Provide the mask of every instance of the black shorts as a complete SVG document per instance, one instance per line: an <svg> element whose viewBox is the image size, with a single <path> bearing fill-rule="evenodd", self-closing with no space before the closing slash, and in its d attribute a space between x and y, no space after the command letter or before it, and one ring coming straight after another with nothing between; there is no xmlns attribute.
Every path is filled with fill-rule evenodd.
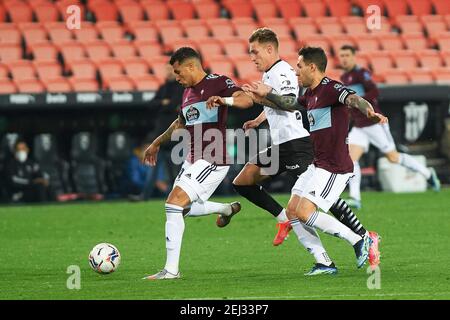
<svg viewBox="0 0 450 320"><path fill-rule="evenodd" d="M260 152L248 161L256 165L261 168L271 168L272 163L266 163L268 159L272 156L273 148L278 148L279 156L279 164L278 169L274 171L270 171L269 176L275 177L284 172L296 178L302 174L313 161L314 156L313 153L313 145L310 136L288 141L277 146L271 146Z"/></svg>

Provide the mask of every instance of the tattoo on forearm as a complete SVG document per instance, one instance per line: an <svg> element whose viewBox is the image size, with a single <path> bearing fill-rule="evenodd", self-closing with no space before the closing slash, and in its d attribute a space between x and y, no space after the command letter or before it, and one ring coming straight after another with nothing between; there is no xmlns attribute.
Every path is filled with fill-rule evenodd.
<svg viewBox="0 0 450 320"><path fill-rule="evenodd" d="M346 99L346 104L351 107L359 109L359 111L366 115L368 110L372 110L373 112L373 108L371 104L366 100L357 95L353 94L350 94Z"/></svg>
<svg viewBox="0 0 450 320"><path fill-rule="evenodd" d="M273 105L269 105L267 106L277 110L289 111L291 112L295 110L300 109L297 99L295 96L282 96L272 93L268 93L266 97L268 101L273 103Z"/></svg>
<svg viewBox="0 0 450 320"><path fill-rule="evenodd" d="M181 122L180 118L178 118L170 125L168 129L157 138L158 143L161 144L162 144L170 140L171 138L172 133L177 129L183 127L183 123Z"/></svg>

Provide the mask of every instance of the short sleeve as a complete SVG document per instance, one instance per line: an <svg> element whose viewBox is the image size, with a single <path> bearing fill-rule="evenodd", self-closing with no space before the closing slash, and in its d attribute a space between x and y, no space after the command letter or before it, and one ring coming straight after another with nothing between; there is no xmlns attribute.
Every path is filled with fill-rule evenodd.
<svg viewBox="0 0 450 320"><path fill-rule="evenodd" d="M294 70L287 64L285 68L284 65L282 68L270 72L270 79L268 79L266 84L273 88L277 94L285 96L288 95L293 95L297 97L299 93L298 81Z"/></svg>
<svg viewBox="0 0 450 320"><path fill-rule="evenodd" d="M220 81L220 88L222 88L222 90L220 92L220 96L224 97L228 97L230 96L237 91L242 91L242 89L235 84L233 80L225 76L222 76L218 78L218 81Z"/></svg>
<svg viewBox="0 0 450 320"><path fill-rule="evenodd" d="M333 82L328 85L329 89L327 93L331 99L335 100L333 101L335 102L339 102L345 105L345 101L348 96L356 93L355 91L346 87L342 84L338 82Z"/></svg>

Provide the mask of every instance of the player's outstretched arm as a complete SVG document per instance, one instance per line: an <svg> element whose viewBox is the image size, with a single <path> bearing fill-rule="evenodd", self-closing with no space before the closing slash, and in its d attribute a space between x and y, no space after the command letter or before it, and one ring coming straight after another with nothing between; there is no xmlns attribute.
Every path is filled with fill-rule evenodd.
<svg viewBox="0 0 450 320"><path fill-rule="evenodd" d="M355 94L349 94L345 100L345 104L351 107L356 108L361 112L364 114L375 123L379 123L381 124L386 123L388 122L387 117L375 112L372 106L368 101L361 97Z"/></svg>
<svg viewBox="0 0 450 320"><path fill-rule="evenodd" d="M259 81L257 82L253 82L252 85L244 85L245 89L246 90L254 95L258 99L262 100L262 103L266 106L273 109L286 111L291 112L297 110L301 108L298 102L296 97L292 95L279 95L273 92L271 87Z"/></svg>
<svg viewBox="0 0 450 320"><path fill-rule="evenodd" d="M157 157L160 147L160 145L168 141L170 141L172 133L177 129L184 127L184 121L180 115L179 115L177 119L173 121L166 131L156 138L151 144L144 152L143 163L149 165L154 166L156 165Z"/></svg>
<svg viewBox="0 0 450 320"><path fill-rule="evenodd" d="M253 101L251 97L243 91L235 91L231 97L212 96L207 100L206 105L208 109L210 109L221 106L225 105L244 109L249 108L253 106Z"/></svg>

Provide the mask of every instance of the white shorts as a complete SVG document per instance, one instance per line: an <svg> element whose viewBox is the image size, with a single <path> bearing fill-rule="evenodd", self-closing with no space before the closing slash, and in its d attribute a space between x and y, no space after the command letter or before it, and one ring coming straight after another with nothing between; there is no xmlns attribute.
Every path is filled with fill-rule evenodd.
<svg viewBox="0 0 450 320"><path fill-rule="evenodd" d="M383 153L387 153L396 149L395 143L392 136L390 132L389 124L375 124L370 126L361 128L353 127L349 134L349 145L357 145L363 147L366 153L369 149L369 145L372 144Z"/></svg>
<svg viewBox="0 0 450 320"><path fill-rule="evenodd" d="M292 194L294 194L308 199L325 212L328 212L332 205L337 201L341 194L345 189L350 179L353 175L353 173L339 174L332 173L320 168L316 168L312 163L303 174L301 174L292 189Z"/></svg>
<svg viewBox="0 0 450 320"><path fill-rule="evenodd" d="M187 161L185 161L178 175L175 180L173 187L178 186L186 192L192 202L196 201L200 202L204 202L208 200L226 176L230 166L217 166L216 164L212 164L205 160L201 159L192 164Z"/></svg>

